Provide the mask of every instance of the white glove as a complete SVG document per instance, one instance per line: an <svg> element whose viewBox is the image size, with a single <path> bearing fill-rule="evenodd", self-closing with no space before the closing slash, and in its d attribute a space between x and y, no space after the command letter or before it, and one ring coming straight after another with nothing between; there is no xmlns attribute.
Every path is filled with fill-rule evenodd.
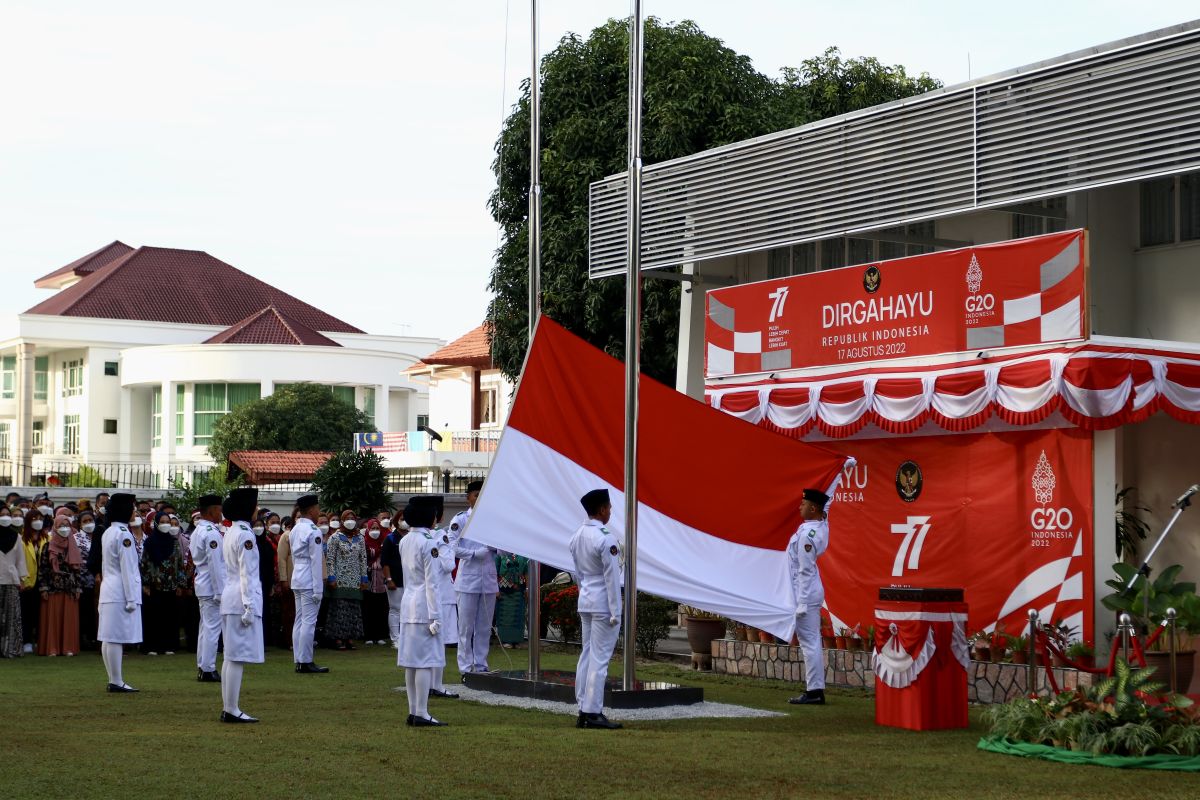
<svg viewBox="0 0 1200 800"><path fill-rule="evenodd" d="M253 620L253 611L251 607L244 607L243 613L241 616L241 623L243 627L247 627L251 625Z"/></svg>
<svg viewBox="0 0 1200 800"><path fill-rule="evenodd" d="M618 617L612 616L608 619L608 624L612 627L619 625L620 621Z"/></svg>
<svg viewBox="0 0 1200 800"><path fill-rule="evenodd" d="M135 611L137 607L136 602L130 601L125 604L125 612L131 613Z"/></svg>
<svg viewBox="0 0 1200 800"><path fill-rule="evenodd" d="M436 637L439 633L441 629L440 621L435 620L430 623L428 627L431 634Z"/></svg>

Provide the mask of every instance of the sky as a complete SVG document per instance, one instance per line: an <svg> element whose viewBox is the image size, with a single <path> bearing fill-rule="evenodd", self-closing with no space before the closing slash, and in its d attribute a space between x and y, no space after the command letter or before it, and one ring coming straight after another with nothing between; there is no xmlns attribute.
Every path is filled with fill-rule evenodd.
<svg viewBox="0 0 1200 800"><path fill-rule="evenodd" d="M489 296L486 284L499 234L486 209L496 135L530 68L530 5L528 0L462 0L448 4L373 0L173 3L0 0L0 267L8 315L49 297L33 280L111 241L202 250L372 333L455 338L482 322ZM802 3L766 0L645 0L642 12L670 22L689 18L772 76L833 45L849 56L869 55L952 84L1198 17L1195 0L971 3L927 2ZM541 0L540 50L548 53L568 31L584 35L607 19L630 13L628 0Z"/></svg>

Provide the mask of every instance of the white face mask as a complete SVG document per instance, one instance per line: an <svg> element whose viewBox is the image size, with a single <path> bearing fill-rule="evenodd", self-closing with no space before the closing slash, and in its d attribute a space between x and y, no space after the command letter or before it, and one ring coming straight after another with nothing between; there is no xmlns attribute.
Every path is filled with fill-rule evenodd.
<svg viewBox="0 0 1200 800"><path fill-rule="evenodd" d="M43 505L36 508L41 514L45 516L50 515L53 511L53 507Z"/></svg>
<svg viewBox="0 0 1200 800"><path fill-rule="evenodd" d="M384 528L390 528L391 524L391 519L387 518L383 518L385 519L380 520L380 525Z"/></svg>
<svg viewBox="0 0 1200 800"><path fill-rule="evenodd" d="M330 527L328 524L326 524L317 526L322 533L327 533Z"/></svg>
<svg viewBox="0 0 1200 800"><path fill-rule="evenodd" d="M378 529L373 529L368 532L368 536L373 539L378 539L382 532Z"/></svg>
<svg viewBox="0 0 1200 800"><path fill-rule="evenodd" d="M56 532L61 537L65 538L71 534L71 528L67 526L63 526L58 528Z"/></svg>
<svg viewBox="0 0 1200 800"><path fill-rule="evenodd" d="M36 531L41 531L44 525L42 520L38 519L31 522L31 528Z"/></svg>
<svg viewBox="0 0 1200 800"><path fill-rule="evenodd" d="M272 534L279 534L281 530L281 524L273 524L268 526L267 530Z"/></svg>
<svg viewBox="0 0 1200 800"><path fill-rule="evenodd" d="M138 527L142 525L142 518L136 515L130 523L130 525L134 527Z"/></svg>
<svg viewBox="0 0 1200 800"><path fill-rule="evenodd" d="M349 519L344 522L344 527L348 530L355 530L357 523L355 519Z"/></svg>
<svg viewBox="0 0 1200 800"><path fill-rule="evenodd" d="M401 520L398 526L399 530L406 531L410 530L410 527L406 521Z"/></svg>
<svg viewBox="0 0 1200 800"><path fill-rule="evenodd" d="M341 525L340 521L336 520L331 520L328 527L333 530L337 530Z"/></svg>
<svg viewBox="0 0 1200 800"><path fill-rule="evenodd" d="M255 535L257 536L262 534L265 529L261 526L256 526L252 528Z"/></svg>
<svg viewBox="0 0 1200 800"><path fill-rule="evenodd" d="M171 535L176 537L180 535L181 529L179 525L172 524L170 527L170 531Z"/></svg>
<svg viewBox="0 0 1200 800"><path fill-rule="evenodd" d="M86 523L81 528L84 533L90 534L94 532L96 526L95 523Z"/></svg>
<svg viewBox="0 0 1200 800"><path fill-rule="evenodd" d="M162 523L157 525L158 532L166 533L170 533L171 529L171 525L167 523Z"/></svg>
<svg viewBox="0 0 1200 800"><path fill-rule="evenodd" d="M4 515L0 517L0 527L5 527L10 526L12 520L12 516Z"/></svg>
<svg viewBox="0 0 1200 800"><path fill-rule="evenodd" d="M106 514L106 507L102 506L98 508L98 513L102 515Z"/></svg>

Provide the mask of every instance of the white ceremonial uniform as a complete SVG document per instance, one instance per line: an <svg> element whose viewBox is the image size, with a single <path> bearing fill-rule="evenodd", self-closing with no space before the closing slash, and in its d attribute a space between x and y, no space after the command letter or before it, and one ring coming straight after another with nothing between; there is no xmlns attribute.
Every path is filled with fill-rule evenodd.
<svg viewBox="0 0 1200 800"><path fill-rule="evenodd" d="M607 671L619 635L622 604L621 588L623 581L620 546L615 536L598 520L588 519L570 539L569 547L574 563L574 576L579 587L578 608L581 621L582 648L576 674L576 696L582 714L602 714Z"/></svg>
<svg viewBox="0 0 1200 800"><path fill-rule="evenodd" d="M826 520L805 520L790 539L786 550L788 559L791 589L796 615L796 634L805 664L806 680L806 691L823 690L825 686L824 656L820 636L820 610L824 600L824 591L816 560L828 549L829 529Z"/></svg>
<svg viewBox="0 0 1200 800"><path fill-rule="evenodd" d="M222 535L218 526L208 520L200 519L189 541L189 550L194 569L194 590L198 603L200 615L200 626L197 642L197 667L204 672L216 671L216 655L222 627L220 608L220 603L225 581L224 558L221 548Z"/></svg>
<svg viewBox="0 0 1200 800"><path fill-rule="evenodd" d="M100 587L98 628L97 640L101 642L129 644L142 642L142 628L141 607L143 595L138 555L133 536L126 523L112 523L106 530L102 538L102 579ZM138 606L131 612L126 610L128 602Z"/></svg>
<svg viewBox="0 0 1200 800"><path fill-rule="evenodd" d="M223 624L224 652L227 661L261 663L265 660L262 625L263 601L259 570L259 553L253 532L247 522L239 521L233 524L224 535L222 549L224 559L226 578L221 599L221 612ZM243 624L243 616L248 609L250 624Z"/></svg>
<svg viewBox="0 0 1200 800"><path fill-rule="evenodd" d="M397 664L406 668L426 668L445 667L445 648L439 637L429 631L430 622L440 619L441 604L438 589L438 563L440 550L432 532L424 528L412 528L401 541L400 554L403 566L404 592L401 603L401 620Z"/></svg>
<svg viewBox="0 0 1200 800"><path fill-rule="evenodd" d="M441 607L441 630L439 635L444 645L459 644L459 616L455 586L454 571L456 566L455 557L455 547L457 535L448 530L435 530L430 532L438 547L438 590Z"/></svg>
<svg viewBox="0 0 1200 800"><path fill-rule="evenodd" d="M460 671L485 672L489 670L488 657L498 585L495 549L466 538L465 532L474 509L467 509L455 517L451 527L458 524L460 537L454 550L459 561L456 583L459 617L459 644L457 658Z"/></svg>
<svg viewBox="0 0 1200 800"><path fill-rule="evenodd" d="M300 664L313 662L313 643L318 615L323 593L322 569L324 562L323 536L319 528L308 518L300 518L288 534L293 564L291 586L295 600L295 617L292 634L294 662Z"/></svg>

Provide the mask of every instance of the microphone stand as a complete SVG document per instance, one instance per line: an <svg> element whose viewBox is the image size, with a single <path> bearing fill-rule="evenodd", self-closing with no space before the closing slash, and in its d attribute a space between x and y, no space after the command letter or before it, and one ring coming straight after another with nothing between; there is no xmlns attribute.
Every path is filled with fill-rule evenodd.
<svg viewBox="0 0 1200 800"><path fill-rule="evenodd" d="M1171 530L1185 509L1191 506L1191 494L1186 493L1178 502L1176 511L1144 559L1133 578L1123 591L1122 596L1130 595L1133 591L1139 577L1143 579L1145 586L1145 598L1144 602L1147 621L1150 617L1150 599L1149 592L1150 588L1149 575L1151 571L1149 564L1156 552L1163 543Z"/></svg>

